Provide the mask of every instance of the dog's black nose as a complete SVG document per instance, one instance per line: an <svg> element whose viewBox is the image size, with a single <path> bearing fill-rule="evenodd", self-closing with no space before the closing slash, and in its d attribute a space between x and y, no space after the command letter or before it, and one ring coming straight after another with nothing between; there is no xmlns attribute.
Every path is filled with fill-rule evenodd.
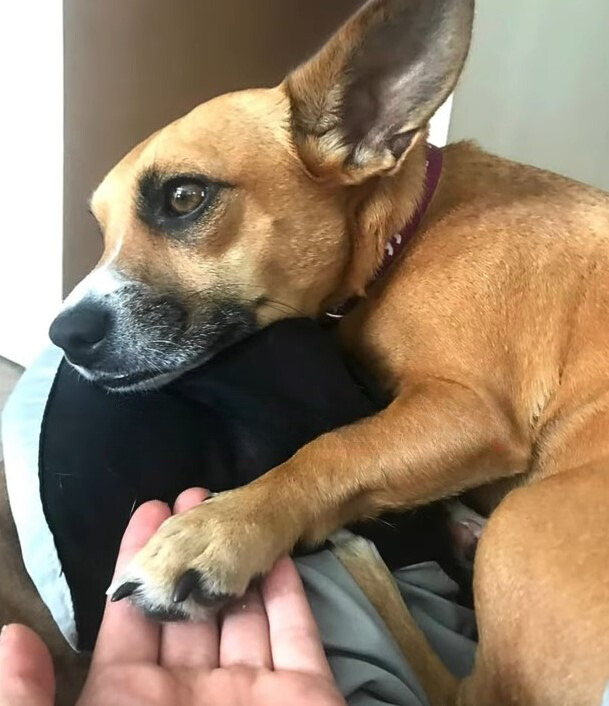
<svg viewBox="0 0 609 706"><path fill-rule="evenodd" d="M98 305L82 303L61 313L51 324L49 335L53 343L62 348L71 362L77 365L90 365L96 358L108 333L110 325L110 315L106 309Z"/></svg>

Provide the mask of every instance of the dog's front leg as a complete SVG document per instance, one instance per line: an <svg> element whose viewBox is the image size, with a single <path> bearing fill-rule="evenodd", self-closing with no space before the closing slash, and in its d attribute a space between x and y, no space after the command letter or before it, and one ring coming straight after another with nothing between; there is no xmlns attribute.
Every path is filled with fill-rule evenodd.
<svg viewBox="0 0 609 706"><path fill-rule="evenodd" d="M245 487L217 495L196 508L167 520L132 563L115 588L118 597L129 594L147 611L165 618L195 617L228 598L242 595L252 579L268 571L279 556L290 551L299 540L318 543L339 527L357 519L376 516L384 510L409 507L458 492L467 487L526 469L529 451L508 417L492 399L457 383L433 380L413 386L382 413L322 436L299 451L291 459Z"/></svg>

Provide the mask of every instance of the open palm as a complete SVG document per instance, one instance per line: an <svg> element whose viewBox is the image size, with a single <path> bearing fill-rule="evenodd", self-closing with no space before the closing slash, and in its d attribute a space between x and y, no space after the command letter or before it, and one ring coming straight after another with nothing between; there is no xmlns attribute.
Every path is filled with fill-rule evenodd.
<svg viewBox="0 0 609 706"><path fill-rule="evenodd" d="M251 588L244 598L224 612L221 622L156 624L149 621L126 601L107 605L89 674L77 706L287 706L344 706L345 702L332 678L299 577L291 560L286 558L279 562L258 590ZM5 706L51 706L54 702L54 683L51 660L45 646L35 634L20 626L12 626L4 633L0 647L0 702ZM171 513L163 503L151 502L142 506L134 515L124 537L117 565L118 572ZM175 511L180 512L205 499L204 490L192 489L182 494L176 502Z"/></svg>

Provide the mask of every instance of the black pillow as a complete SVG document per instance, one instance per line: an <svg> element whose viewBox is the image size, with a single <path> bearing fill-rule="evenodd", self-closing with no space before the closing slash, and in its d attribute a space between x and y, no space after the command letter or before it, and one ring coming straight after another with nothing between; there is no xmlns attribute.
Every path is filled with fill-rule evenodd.
<svg viewBox="0 0 609 706"><path fill-rule="evenodd" d="M43 506L72 596L80 649L91 650L96 637L120 539L134 508L148 499L162 499L170 504L183 489L199 485L216 492L243 485L290 457L298 449L320 434L379 411L390 399L354 362L344 356L328 331L311 320L299 319L276 323L162 389L145 393L111 394L84 380L64 362L59 367L46 408L40 442L40 472ZM393 516L390 522L359 527L358 531L374 539L391 566L444 557L446 536L441 514L434 510L407 516Z"/></svg>

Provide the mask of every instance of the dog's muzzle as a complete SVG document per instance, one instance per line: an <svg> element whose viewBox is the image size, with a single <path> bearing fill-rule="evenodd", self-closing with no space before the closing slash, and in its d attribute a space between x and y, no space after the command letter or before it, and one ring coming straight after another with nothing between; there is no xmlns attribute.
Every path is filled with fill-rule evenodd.
<svg viewBox="0 0 609 706"><path fill-rule="evenodd" d="M205 296L199 293L180 295L178 291L161 291L145 283L128 279L116 273L97 270L84 280L66 300L64 308L51 325L49 333L52 342L64 350L67 360L86 378L114 390L131 390L158 387L190 369L204 362L224 348L252 333L257 327L254 313L231 298Z"/></svg>
<svg viewBox="0 0 609 706"><path fill-rule="evenodd" d="M187 314L180 306L173 302L130 294L131 307L112 306L113 298L85 300L62 311L51 324L49 335L53 343L63 349L67 360L86 377L111 389L133 389L158 385L163 380L175 377L192 357L194 352L185 333ZM156 379L156 385L146 384Z"/></svg>

